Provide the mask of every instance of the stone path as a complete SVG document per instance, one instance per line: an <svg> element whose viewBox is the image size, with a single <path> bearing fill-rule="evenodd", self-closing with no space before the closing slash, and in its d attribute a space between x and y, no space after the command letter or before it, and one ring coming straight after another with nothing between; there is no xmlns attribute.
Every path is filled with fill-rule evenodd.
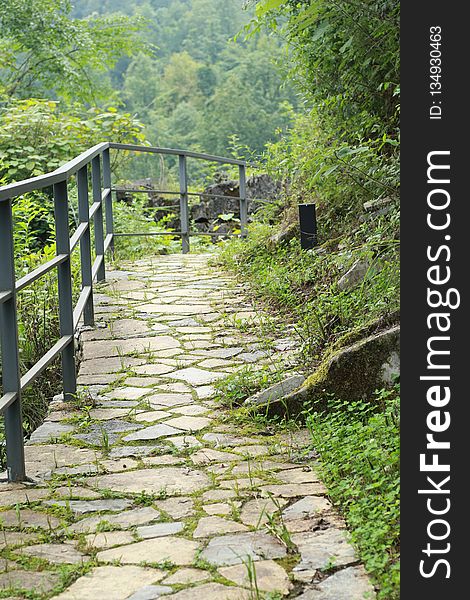
<svg viewBox="0 0 470 600"><path fill-rule="evenodd" d="M259 325L264 317L254 312L232 279L208 266L206 255L171 255L138 262L108 274L108 283L97 295L97 328L82 331L83 354L79 373L80 395L72 406L55 399L46 422L34 433L26 448L27 473L37 481L32 485L0 484L0 597L70 600L151 600L165 596L177 600L246 600L292 598L307 600L356 600L373 597L373 590L348 540L344 524L331 507L315 471L313 460L304 458L309 436L303 430L276 433L269 425L235 417L214 402L214 382L247 364L273 366L276 360L291 361L291 345L279 323L261 336Z"/></svg>

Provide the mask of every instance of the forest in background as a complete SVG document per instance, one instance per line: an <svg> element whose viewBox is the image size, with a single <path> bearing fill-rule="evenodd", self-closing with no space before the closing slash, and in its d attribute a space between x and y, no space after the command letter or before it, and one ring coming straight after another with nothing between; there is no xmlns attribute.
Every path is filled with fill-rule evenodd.
<svg viewBox="0 0 470 600"><path fill-rule="evenodd" d="M244 36L235 37L250 19L250 12L244 10L242 0L215 2L208 0L138 0L103 2L96 0L58 0L48 3L35 0L31 3L7 0L0 3L10 7L11 18L2 17L4 45L0 45L0 56L5 67L0 69L0 98L7 102L14 99L43 98L59 101L57 110L62 113L78 112L85 115L87 109L118 108L120 112L127 113L144 125L146 138L152 145L183 148L224 155L235 149L261 155L267 142L272 140L289 126L297 99L292 87L283 77L280 68L284 52L280 40L265 33L245 40ZM5 45L13 39L24 58L24 64L14 62L18 55L8 55ZM29 17L41 15L42 25L27 23ZM55 14L61 14L61 23L55 21Z"/></svg>
<svg viewBox="0 0 470 600"><path fill-rule="evenodd" d="M250 19L252 11L240 0L213 1L209 0L139 0L121 1L75 0L72 14L80 18L95 14L105 15L116 11L132 17L140 14L145 20L142 36L146 44L146 50L134 56L121 59L110 72L108 83L117 98L124 102L124 107L146 125L146 137L153 145L201 150L213 154L226 155L239 146L250 154L261 155L267 142L274 140L278 131L285 131L290 122L297 99L292 87L283 77L280 70L285 53L278 38L264 33L245 41L243 34L234 39Z"/></svg>
<svg viewBox="0 0 470 600"><path fill-rule="evenodd" d="M313 371L344 340L357 339L378 322L396 322L399 312L399 2L393 0L247 0L245 12L241 0L135 1L0 0L0 185L49 171L101 140L157 144L258 158L262 169L288 184L286 193L254 217L247 242L224 245L222 262L251 284L255 296L294 325L301 340L300 366ZM399 598L399 450L398 387L378 391L367 402L351 403L348 398L330 398L327 412L310 403L303 414L322 459L324 479L332 499L343 511L362 560L374 579L380 600ZM51 275L18 295L22 370L27 369L58 339L56 281ZM16 267L20 277L55 253L51 195L47 190L19 198L14 204ZM60 384L57 367L23 398L25 433L37 427ZM302 253L298 239L297 202L316 202L319 228L319 248ZM246 373L227 382L226 397L235 389L238 400L258 390L264 379L256 373ZM155 226L142 210L116 203L116 220L139 229ZM336 282L358 259L370 265L360 286L340 291ZM172 249L141 242L127 251L135 255ZM74 264L75 294L79 289L78 257ZM132 171L132 177L146 176L145 165ZM130 168L120 164L120 175L131 176ZM70 189L71 205L77 200Z"/></svg>

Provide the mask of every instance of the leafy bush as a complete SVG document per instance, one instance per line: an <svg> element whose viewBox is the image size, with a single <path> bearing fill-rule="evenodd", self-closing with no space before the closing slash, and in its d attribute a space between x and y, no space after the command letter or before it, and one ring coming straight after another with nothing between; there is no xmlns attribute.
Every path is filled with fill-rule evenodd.
<svg viewBox="0 0 470 600"><path fill-rule="evenodd" d="M351 531L351 536L367 569L379 587L378 599L393 600L399 599L399 387L389 391L382 390L377 395L377 402L351 402L333 399L329 403L328 409L325 413L315 412L307 415L307 425L311 433L314 447L320 454L319 470L328 490L331 499L343 514Z"/></svg>
<svg viewBox="0 0 470 600"><path fill-rule="evenodd" d="M55 101L39 99L15 100L5 108L0 110L0 184L5 184L36 176L53 170L95 144L108 140L116 142L142 143L146 140L142 132L143 126L128 113L120 113L112 106L105 109L91 108L85 111L79 104L66 107Z"/></svg>
<svg viewBox="0 0 470 600"><path fill-rule="evenodd" d="M20 373L24 374L47 352L60 337L57 278L54 272L50 272L20 292L17 297ZM23 423L24 434L27 436L42 423L47 413L49 401L61 390L61 375L60 358L57 358L43 374L22 393ZM17 256L17 275L21 276L55 256L55 244L51 243L40 250L28 252ZM76 252L73 256L72 266L74 295L76 300L79 292L78 257ZM0 422L0 467L4 468L3 425L3 416Z"/></svg>
<svg viewBox="0 0 470 600"><path fill-rule="evenodd" d="M399 193L399 38L399 2L395 0L360 0L353 4L347 0L332 3L327 0L257 0L256 17L247 29L257 31L267 26L280 32L287 38L291 69L290 74L304 98L306 111L296 116L291 129L276 142L268 144L265 158L268 170L274 175L289 183L289 210L283 215L286 221L292 218L292 207L298 202L316 201L318 215L322 220L322 233L330 238L340 235L357 223L365 201L389 197L396 201Z"/></svg>
<svg viewBox="0 0 470 600"><path fill-rule="evenodd" d="M376 140L358 138L356 145L346 143L336 131L323 126L317 109L313 108L306 114L298 115L289 131L276 142L268 144L264 158L267 171L274 177L288 183L288 196L285 202L284 220L288 222L296 217L296 203L315 202L320 226L319 233L321 241L341 235L360 223L364 202L389 197L397 204L399 192L399 159L396 140L386 136Z"/></svg>
<svg viewBox="0 0 470 600"><path fill-rule="evenodd" d="M145 235L132 237L125 236L115 238L115 253L116 260L134 260L138 258L160 254L166 254L172 251L180 251L180 238L173 238L170 236L146 236ZM147 233L165 230L148 215L148 208L142 198L134 198L132 205L129 205L123 202L115 202L113 208L113 212L115 231L126 233Z"/></svg>
<svg viewBox="0 0 470 600"><path fill-rule="evenodd" d="M144 42L141 36L136 35L143 27L143 18L118 15L102 17L95 15L85 19L73 19L70 15L73 5L67 0L0 0L0 100L44 95L84 101L94 100L98 97L108 99L113 92L104 73L116 64L121 56L131 56L143 50Z"/></svg>
<svg viewBox="0 0 470 600"><path fill-rule="evenodd" d="M399 100L399 2L395 0L362 0L352 3L348 0L315 0L257 0L256 5L256 17L250 26L258 31L264 24L273 29L280 29L287 38L291 55L291 75L305 95L319 110L323 127L329 131L337 131L338 137L354 144L357 137L376 139L381 138L384 133L389 137L397 135Z"/></svg>

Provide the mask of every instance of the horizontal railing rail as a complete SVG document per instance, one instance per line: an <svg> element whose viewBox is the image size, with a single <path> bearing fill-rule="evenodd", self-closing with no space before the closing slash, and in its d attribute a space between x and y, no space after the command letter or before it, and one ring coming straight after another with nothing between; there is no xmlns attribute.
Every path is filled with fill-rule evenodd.
<svg viewBox="0 0 470 600"><path fill-rule="evenodd" d="M163 190L151 188L128 188L122 187L120 188L112 188L112 192L134 194L134 193L141 194L147 194L168 195L175 196L179 195L179 191L171 190ZM188 192L188 196L199 197L203 198L216 199L238 200L240 198L235 195L221 194L217 194L209 192ZM261 198L250 196L250 200L254 202L271 202L265 198ZM156 206L154 207L160 209L165 207L165 205L161 206Z"/></svg>
<svg viewBox="0 0 470 600"><path fill-rule="evenodd" d="M108 251L113 252L115 237L137 235L168 235L181 237L183 253L189 252L189 237L195 235L226 236L226 233L190 231L188 197L193 196L215 196L203 193L188 192L187 162L188 158L239 166L239 197L225 196L239 201L240 215L240 237L247 235L246 161L182 150L106 142L94 146L52 172L0 187L0 344L2 360L2 380L3 394L0 398L0 412L4 414L7 471L8 481L22 481L27 479L24 456L24 441L21 399L22 392L38 378L60 354L64 401L68 401L76 395L77 385L75 355L75 335L82 319L84 325L94 325L94 311L93 288L95 282L105 281L105 256ZM179 191L170 193L179 195L180 227L179 231L151 232L115 232L113 218L113 195L120 189L112 186L110 150L178 156ZM25 288L53 270L57 270L60 338L24 375L20 373L17 306L17 294ZM13 200L20 195L52 187L57 256L16 280L14 239ZM69 229L69 207L68 184L72 177L76 178L78 205L78 224L72 235ZM80 250L81 290L75 306L73 302L71 266L71 255L78 245ZM92 226L94 235L94 261L92 253ZM90 179L91 183L91 205L89 195ZM138 190L123 190L132 193Z"/></svg>
<svg viewBox="0 0 470 600"><path fill-rule="evenodd" d="M95 157L101 154L108 149L113 149L133 152L180 156L225 164L237 165L243 167L252 166L245 161L183 150L107 142L103 142L94 146L52 172L8 185L0 187L0 201L51 186L65 178L68 179L73 175L83 166L87 164Z"/></svg>

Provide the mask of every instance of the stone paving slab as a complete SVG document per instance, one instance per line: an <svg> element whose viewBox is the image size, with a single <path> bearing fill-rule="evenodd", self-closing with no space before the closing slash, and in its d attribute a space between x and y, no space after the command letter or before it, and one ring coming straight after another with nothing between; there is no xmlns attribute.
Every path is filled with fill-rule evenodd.
<svg viewBox="0 0 470 600"><path fill-rule="evenodd" d="M89 478L90 484L98 489L109 489L116 492L133 493L138 493L144 491L148 493L159 493L163 491L166 493L175 495L189 493L208 487L209 481L208 477L201 471L184 467L163 467L156 470L145 469L133 471L126 473L112 474Z"/></svg>
<svg viewBox="0 0 470 600"><path fill-rule="evenodd" d="M362 600L375 597L374 589L368 580L366 572L362 566L355 566L341 570L328 577L311 589L306 590L301 596L298 596L298 600Z"/></svg>
<svg viewBox="0 0 470 600"><path fill-rule="evenodd" d="M106 598L106 600L125 600L132 594L147 584L159 581L165 573L160 570L135 566L101 566L93 569L90 573L83 576L76 581L65 591L55 597L59 600L96 600L97 597Z"/></svg>
<svg viewBox="0 0 470 600"><path fill-rule="evenodd" d="M15 527L19 529L27 528L51 530L57 528L60 523L59 519L52 515L46 513L25 508L21 509L12 509L0 512L0 522L3 527Z"/></svg>
<svg viewBox="0 0 470 600"><path fill-rule="evenodd" d="M142 526L137 528L136 533L139 538L146 539L159 537L163 537L179 533L184 529L184 523L180 522L165 522L161 523L158 523L154 525Z"/></svg>
<svg viewBox="0 0 470 600"><path fill-rule="evenodd" d="M112 527L120 529L126 529L140 525L146 524L154 521L160 518L160 512L152 507L144 507L122 512L118 514L104 514L85 518L74 523L67 528L70 530L79 533L96 531L97 528L104 523Z"/></svg>
<svg viewBox="0 0 470 600"><path fill-rule="evenodd" d="M178 584L190 584L195 583L206 580L211 578L211 574L207 571L191 568L180 568L175 573L170 576L166 577L162 582L169 585Z"/></svg>
<svg viewBox="0 0 470 600"><path fill-rule="evenodd" d="M30 591L34 591L37 593L48 593L56 586L60 579L60 575L58 573L49 571L42 571L38 572L21 570L12 570L1 574L0 575L0 590L4 590L12 588Z"/></svg>
<svg viewBox="0 0 470 600"><path fill-rule="evenodd" d="M275 537L263 532L250 532L248 533L230 534L212 538L201 554L202 558L211 564L217 566L221 566L237 564L242 564L248 559L255 561L266 559L271 559L282 558L287 555L286 548Z"/></svg>
<svg viewBox="0 0 470 600"><path fill-rule="evenodd" d="M114 531L100 532L86 535L85 540L87 548L103 550L117 546L131 544L135 539L135 538L132 532L126 530L122 531Z"/></svg>
<svg viewBox="0 0 470 600"><path fill-rule="evenodd" d="M66 564L77 564L86 562L89 558L68 544L40 544L32 546L28 546L21 549L20 553L45 560L51 563Z"/></svg>
<svg viewBox="0 0 470 600"><path fill-rule="evenodd" d="M256 586L260 591L271 592L280 592L284 595L288 594L290 590L293 586L285 570L273 560L258 561L255 566L256 578ZM250 588L250 583L248 571L245 565L235 565L227 567L222 567L218 569L220 575L242 587L246 587Z"/></svg>
<svg viewBox="0 0 470 600"><path fill-rule="evenodd" d="M199 544L196 542L179 537L158 537L100 552L96 555L98 560L104 562L112 562L117 560L122 564L161 563L170 562L176 565L191 565L195 559Z"/></svg>
<svg viewBox="0 0 470 600"><path fill-rule="evenodd" d="M207 255L165 255L137 261L122 270L107 272L108 282L97 289L97 328L84 328L82 339L84 349L78 381L93 406L80 422L80 410L59 402L52 403L50 417L33 435L25 450L28 474L39 479L38 485L0 485L0 549L14 550L4 558L0 589L22 589L48 592L55 588L58 600L150 600L168 597L177 600L252 600L247 564L254 570L260 594L317 600L357 600L374 591L349 542L345 527L328 500L312 461L296 462L311 441L307 430L280 432L235 419L215 400L217 381L236 368L266 364L268 354L270 368L278 369L296 343L277 321L272 334L257 329L257 323L269 319L254 309L231 278L208 266ZM69 585L61 583L56 569L84 563L90 569ZM41 571L18 566L41 557L49 567ZM290 554L282 541L289 532L293 545ZM334 562L336 571L325 575L322 569ZM270 339L270 351L263 350Z"/></svg>
<svg viewBox="0 0 470 600"><path fill-rule="evenodd" d="M122 511L130 507L133 503L129 500L121 499L100 499L98 500L92 500L88 501L82 500L49 500L43 503L50 506L59 506L68 508L75 514L79 515L96 512L107 511L115 512Z"/></svg>

